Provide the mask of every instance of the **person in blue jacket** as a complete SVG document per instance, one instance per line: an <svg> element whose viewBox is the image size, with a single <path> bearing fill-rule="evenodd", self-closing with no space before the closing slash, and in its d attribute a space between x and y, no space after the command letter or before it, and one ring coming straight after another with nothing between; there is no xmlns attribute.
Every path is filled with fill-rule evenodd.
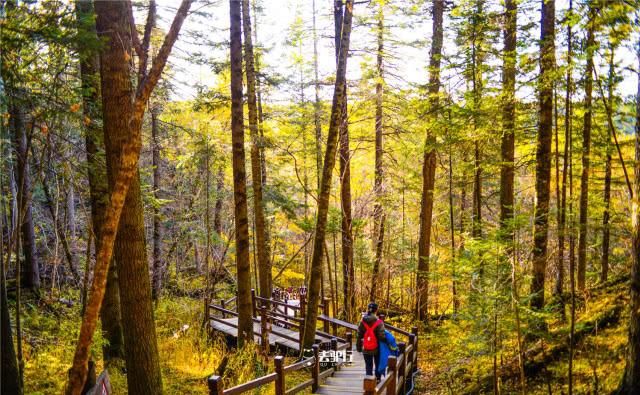
<svg viewBox="0 0 640 395"><path fill-rule="evenodd" d="M376 373L377 376L382 376L386 374L386 369L388 364L388 360L389 356L398 356L399 350L395 338L391 332L385 329L385 342L380 342L379 347L379 351L377 368Z"/></svg>

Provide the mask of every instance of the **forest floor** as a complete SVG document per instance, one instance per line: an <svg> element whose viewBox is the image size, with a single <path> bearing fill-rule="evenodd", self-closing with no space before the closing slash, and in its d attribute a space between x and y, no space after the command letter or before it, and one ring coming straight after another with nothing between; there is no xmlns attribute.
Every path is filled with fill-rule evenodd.
<svg viewBox="0 0 640 395"><path fill-rule="evenodd" d="M155 310L159 348L165 392L169 394L206 393L206 379L224 362L227 385L234 385L265 374L272 370L272 363L265 363L255 350L229 354L223 342L209 340L205 331L200 330L202 315L202 301L193 298L172 296L161 299ZM577 313L576 330L586 333L577 344L574 365L575 393L610 393L618 385L624 366L624 353L627 337L628 285L626 281L613 281L611 285L594 290L586 300L582 300ZM444 320L424 331L426 339L420 343L420 372L416 383L415 394L443 394L492 393L493 354L478 339L474 325L470 320ZM23 342L26 394L50 394L62 392L69 363L72 359L80 321L80 304L69 305L66 301L78 299L74 294L58 294L55 298L46 296L38 300L27 297L23 305ZM550 334L544 341L543 353L531 355L532 366L527 365L526 394L567 394L567 380L566 323L549 319ZM516 344L510 333L502 338L502 351L497 357L497 365L503 376L515 376L500 382L501 393L520 393L520 385L517 379ZM109 370L116 395L126 393L126 374L123 366L115 366ZM100 361L102 338L98 329L93 352L96 360ZM292 377L288 380L288 386L294 385L300 378ZM606 322L610 324L603 327L593 326L593 322ZM535 350L539 342L527 347ZM104 368L98 363L98 373Z"/></svg>
<svg viewBox="0 0 640 395"><path fill-rule="evenodd" d="M573 364L574 394L609 394L617 388L623 373L627 340L627 333L629 290L628 282L623 279L616 279L589 292L577 305L575 331L583 336L576 335L577 342ZM428 331L426 344L421 345L420 358L421 373L417 384L418 394L458 394L493 393L493 354L488 346L480 344L474 323L464 320L445 320ZM548 314L549 335L542 341L526 344L527 356L525 367L527 374L525 394L568 394L568 342L569 324L556 318L554 314ZM516 336L511 333L502 338L502 347L496 358L497 369L508 379L500 381L498 385L502 394L523 393L518 379L517 346ZM570 310L567 305L567 318Z"/></svg>

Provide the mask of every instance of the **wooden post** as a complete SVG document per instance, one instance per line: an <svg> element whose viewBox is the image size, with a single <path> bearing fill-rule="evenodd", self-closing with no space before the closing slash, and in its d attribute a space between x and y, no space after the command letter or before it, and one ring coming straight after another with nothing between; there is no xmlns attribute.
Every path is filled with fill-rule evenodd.
<svg viewBox="0 0 640 395"><path fill-rule="evenodd" d="M223 299L221 299L220 302L221 307L224 309L226 308L225 305L225 300ZM226 314L223 310L222 312L222 317L223 319L226 318Z"/></svg>
<svg viewBox="0 0 640 395"><path fill-rule="evenodd" d="M269 338L268 321L267 307L263 304L260 309L261 335L261 345L263 350L266 355L269 351Z"/></svg>
<svg viewBox="0 0 640 395"><path fill-rule="evenodd" d="M397 356L390 356L388 359L388 369L387 374L391 375L389 383L387 389L386 394L396 394L397 374Z"/></svg>
<svg viewBox="0 0 640 395"><path fill-rule="evenodd" d="M351 351L353 350L353 334L351 330L349 329L347 329L346 338L348 350Z"/></svg>
<svg viewBox="0 0 640 395"><path fill-rule="evenodd" d="M312 392L314 393L318 390L319 386L320 361L318 360L320 359L319 354L319 345L315 343L312 347L313 352L314 356L314 364L312 370L312 377L313 381L312 386Z"/></svg>
<svg viewBox="0 0 640 395"><path fill-rule="evenodd" d="M305 318L306 312L306 294L301 294L300 297L300 316L303 318Z"/></svg>
<svg viewBox="0 0 640 395"><path fill-rule="evenodd" d="M208 381L209 395L224 395L224 388L222 380L222 377L220 376L213 375L208 378Z"/></svg>
<svg viewBox="0 0 640 395"><path fill-rule="evenodd" d="M327 318L329 317L329 300L327 297L323 298L322 314ZM323 331L327 333L329 333L329 322L325 320L323 322Z"/></svg>
<svg viewBox="0 0 640 395"><path fill-rule="evenodd" d="M338 338L334 337L330 340L330 350L332 351L335 365L333 366L336 371L339 369L339 364L337 358L337 348L338 344L337 339Z"/></svg>
<svg viewBox="0 0 640 395"><path fill-rule="evenodd" d="M403 377L404 379L400 387L400 392L402 395L406 394L406 387L407 389L406 383L407 379L406 374L407 356L405 352L406 350L406 343L401 341L398 345L399 351L399 356L402 357L402 361L398 368L398 377Z"/></svg>
<svg viewBox="0 0 640 395"><path fill-rule="evenodd" d="M418 358L418 327L414 326L412 329L412 334L414 335L413 344L414 345L413 350L414 359L413 360L413 373L417 372L418 368L417 364Z"/></svg>
<svg viewBox="0 0 640 395"><path fill-rule="evenodd" d="M375 395L376 393L376 380L375 376L365 376L364 381L363 387L364 391L364 395Z"/></svg>
<svg viewBox="0 0 640 395"><path fill-rule="evenodd" d="M276 356L274 360L275 368L275 372L277 375L275 381L275 395L285 395L285 378L284 365L283 367L284 357L282 356Z"/></svg>
<svg viewBox="0 0 640 395"><path fill-rule="evenodd" d="M256 297L255 288L254 290L252 287L251 292L252 310L253 318L256 318L257 316L257 310L256 305L257 307L256 301Z"/></svg>
<svg viewBox="0 0 640 395"><path fill-rule="evenodd" d="M303 337L304 329L306 325L306 321L305 317L306 313L306 292L303 292L303 290L301 287L300 294L300 317L304 320L301 324L299 330L299 340L300 338L299 348L302 349L303 341Z"/></svg>

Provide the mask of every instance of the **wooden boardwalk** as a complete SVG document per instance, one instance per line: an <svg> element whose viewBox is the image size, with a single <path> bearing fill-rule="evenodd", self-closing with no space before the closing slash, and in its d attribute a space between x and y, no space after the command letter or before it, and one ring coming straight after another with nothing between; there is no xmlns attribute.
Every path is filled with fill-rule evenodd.
<svg viewBox="0 0 640 395"><path fill-rule="evenodd" d="M342 395L364 394L363 385L363 381L365 377L365 363L361 353L354 351L352 353L352 362L344 365L330 376L321 384L315 394Z"/></svg>
<svg viewBox="0 0 640 395"><path fill-rule="evenodd" d="M413 374L417 372L418 329L414 326L410 332L385 323L385 328L395 333L398 338L399 357L390 357L387 374L380 383L376 383L375 377L365 375L365 364L362 354L355 351L354 337L358 326L329 315L329 304L326 299L320 304L317 319L322 329L316 330L315 337L316 342L308 354L306 349L302 360L284 367L284 356L280 355L274 358L274 372L229 389L224 388L222 377L214 375L208 378L209 395L235 395L249 391L274 382L276 395L292 395L308 389L317 394L344 395L362 394L369 395L409 395L413 388ZM276 298L267 299L256 296L252 289L252 313L254 340L267 353L275 351L286 354L299 354L301 347L300 330L305 324L304 316L306 304L305 294L300 291L300 300L283 300ZM209 325L212 332L219 332L230 338L237 338L238 315L235 297L228 300L220 300L220 304L208 304ZM292 388L286 388L285 375L305 369L312 374L310 378ZM349 363L342 358L334 359L338 354L342 357L346 353L350 353ZM336 363L326 367L332 361ZM379 317L384 321L384 314ZM402 341L405 336L407 341Z"/></svg>
<svg viewBox="0 0 640 395"><path fill-rule="evenodd" d="M284 347L299 352L299 332L276 325L272 325L268 333L268 342L271 347ZM211 329L225 334L234 338L237 338L237 333L238 317L233 317L220 320L210 320ZM254 340L257 344L261 344L261 317L259 316L253 321ZM316 339L321 342L327 339L316 334ZM226 323L220 322L225 321Z"/></svg>

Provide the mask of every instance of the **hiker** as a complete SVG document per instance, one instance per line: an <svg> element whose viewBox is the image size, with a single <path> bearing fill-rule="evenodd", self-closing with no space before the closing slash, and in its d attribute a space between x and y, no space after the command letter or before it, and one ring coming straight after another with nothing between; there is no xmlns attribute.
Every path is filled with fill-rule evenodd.
<svg viewBox="0 0 640 395"><path fill-rule="evenodd" d="M385 329L386 342L380 342L379 347L378 364L376 370L379 375L386 375L386 371L388 364L388 360L390 356L399 356L399 349L397 345L396 340L392 333L388 330Z"/></svg>
<svg viewBox="0 0 640 395"><path fill-rule="evenodd" d="M386 342L386 338L384 324L377 316L378 306L375 302L371 302L368 306L367 312L363 317L358 328L357 347L357 351L362 353L365 361L366 375L370 376L374 374L374 363L376 380L380 380L381 374L378 370L379 362L379 343Z"/></svg>

